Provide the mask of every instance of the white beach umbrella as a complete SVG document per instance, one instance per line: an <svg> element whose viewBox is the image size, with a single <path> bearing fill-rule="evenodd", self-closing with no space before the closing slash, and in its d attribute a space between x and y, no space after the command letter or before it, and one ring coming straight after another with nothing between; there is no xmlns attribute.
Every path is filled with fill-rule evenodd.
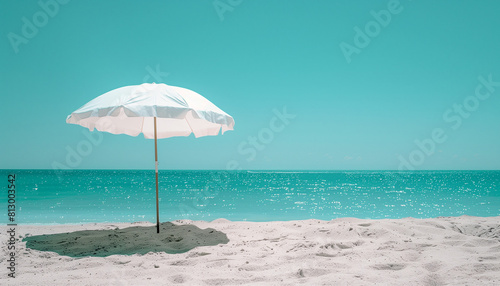
<svg viewBox="0 0 500 286"><path fill-rule="evenodd" d="M218 135L221 129L223 133L228 130L233 130L234 124L233 118L196 92L184 88L160 84L154 84L145 83L140 85L122 87L108 92L90 101L67 117L66 122L72 124L77 124L87 128L91 131L95 129L115 134L124 134L136 136L143 132L145 139L155 139L156 202L157 226L157 231L159 234L158 178L157 138L165 138L177 136L188 136L192 133L197 137Z"/></svg>

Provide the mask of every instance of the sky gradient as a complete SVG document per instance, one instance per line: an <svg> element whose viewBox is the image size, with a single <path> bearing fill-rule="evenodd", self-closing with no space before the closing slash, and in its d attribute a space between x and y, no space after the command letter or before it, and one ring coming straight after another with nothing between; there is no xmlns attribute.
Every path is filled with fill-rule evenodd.
<svg viewBox="0 0 500 286"><path fill-rule="evenodd" d="M294 169L299 170L500 169L500 32L499 1L285 1L164 1L62 1L43 0L39 1L0 1L0 41L1 135L0 169L48 169L52 168L89 169L154 169L154 142L143 137L90 133L83 127L64 123L67 115L97 96L118 87L146 82L161 82L194 90L235 118L235 129L220 136L197 138L192 136L159 140L159 169Z"/></svg>

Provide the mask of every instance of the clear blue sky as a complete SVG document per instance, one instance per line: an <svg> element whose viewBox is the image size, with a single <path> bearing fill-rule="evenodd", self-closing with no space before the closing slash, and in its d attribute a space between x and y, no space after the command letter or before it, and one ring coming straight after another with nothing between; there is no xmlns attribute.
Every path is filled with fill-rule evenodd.
<svg viewBox="0 0 500 286"><path fill-rule="evenodd" d="M42 6L36 1L0 1L0 18L1 155L0 168L52 168L55 162L71 168L86 169L154 169L154 143L141 135L134 137L104 133L97 145L85 137L83 126L65 124L66 116L93 98L117 87L145 82L162 82L191 89L201 94L235 118L235 130L222 136L198 138L188 137L159 140L160 169L226 169L228 164L246 169L397 169L405 162L416 169L500 169L500 16L500 1L296 1L261 0L179 1L70 1L65 4L48 0L41 0ZM89 144L93 147L70 161L66 158ZM296 117L285 120L276 117L276 111L284 111ZM420 149L414 140L424 142Z"/></svg>

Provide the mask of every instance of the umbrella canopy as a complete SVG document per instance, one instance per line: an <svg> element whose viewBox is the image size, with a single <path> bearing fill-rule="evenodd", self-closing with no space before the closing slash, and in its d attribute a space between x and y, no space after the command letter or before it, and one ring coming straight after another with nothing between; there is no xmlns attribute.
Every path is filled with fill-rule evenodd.
<svg viewBox="0 0 500 286"><path fill-rule="evenodd" d="M114 134L124 134L136 136L143 132L145 138L154 139L154 127L153 120L157 116L157 138L165 138L177 136L188 136L192 133L197 137L212 135L217 135L222 128L222 133L228 130L233 130L234 124L234 119L198 93L184 88L160 84L153 84L146 83L139 85L122 87L106 93L90 101L67 117L66 122L72 124L77 124L92 130L96 129Z"/></svg>
<svg viewBox="0 0 500 286"><path fill-rule="evenodd" d="M70 124L77 124L87 128L91 131L95 129L115 134L124 134L136 136L142 133L146 139L155 139L156 202L157 230L159 234L158 174L157 138L165 138L177 136L188 136L192 133L197 137L218 135L220 130L223 132L234 129L234 122L233 118L196 92L184 88L160 84L154 84L146 83L139 85L121 87L106 93L90 101L67 117L66 122Z"/></svg>

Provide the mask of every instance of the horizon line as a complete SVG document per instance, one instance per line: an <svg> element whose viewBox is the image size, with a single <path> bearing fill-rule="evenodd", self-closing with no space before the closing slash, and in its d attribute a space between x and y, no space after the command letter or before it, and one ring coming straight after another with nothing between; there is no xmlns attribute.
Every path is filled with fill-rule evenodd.
<svg viewBox="0 0 500 286"><path fill-rule="evenodd" d="M311 172L328 172L361 171L377 171L400 172L408 172L431 171L500 171L500 169L430 169L408 170L386 169L244 169L238 170L216 169L159 169L159 171L262 171L287 171L292 172L296 171ZM148 169L131 169L133 168L105 169L96 168L90 169L64 169L42 168L20 168L6 169L0 168L0 171L28 170L41 170L64 171L87 171L91 170L108 171L154 171L154 168Z"/></svg>

